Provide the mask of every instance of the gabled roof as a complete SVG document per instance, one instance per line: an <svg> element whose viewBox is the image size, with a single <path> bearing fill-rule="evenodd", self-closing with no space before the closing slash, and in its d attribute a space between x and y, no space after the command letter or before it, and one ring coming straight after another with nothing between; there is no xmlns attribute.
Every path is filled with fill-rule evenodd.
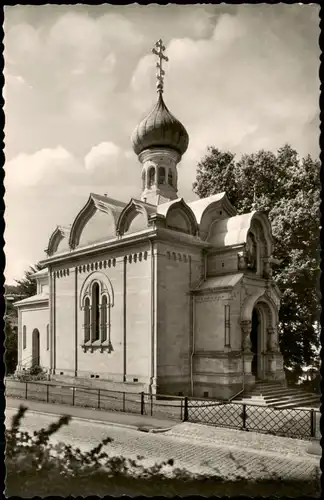
<svg viewBox="0 0 324 500"><path fill-rule="evenodd" d="M91 193L86 204L76 217L72 225L70 233L69 242L71 249L73 249L78 245L82 231L87 223L97 210L112 215L114 222L116 228L119 217L126 205L126 203L100 194Z"/></svg>
<svg viewBox="0 0 324 500"><path fill-rule="evenodd" d="M153 214L157 214L157 206L134 198L132 198L127 205L125 205L119 216L116 226L116 230L119 235L123 235L128 229L134 217L139 213L143 214L145 216L147 225L148 226L149 217Z"/></svg>
<svg viewBox="0 0 324 500"><path fill-rule="evenodd" d="M243 277L245 275L242 273L234 273L236 274L225 275L207 278L199 287L193 290L197 292L210 289L225 288L232 288L236 286Z"/></svg>
<svg viewBox="0 0 324 500"><path fill-rule="evenodd" d="M48 274L48 269L47 267L38 271L33 274L33 277L38 278L42 277L43 276L47 276Z"/></svg>
<svg viewBox="0 0 324 500"><path fill-rule="evenodd" d="M251 212L224 219L214 223L211 227L207 238L214 247L221 248L244 244L246 243L248 233L251 227L252 220L255 220L261 223L269 244L268 253L271 254L271 238L272 240L270 223L264 212L258 211L253 211Z"/></svg>
<svg viewBox="0 0 324 500"><path fill-rule="evenodd" d="M195 215L190 207L183 198L179 198L162 204L157 207L157 213L165 217L165 218L168 223L168 214L174 209L179 209L183 211L187 216L190 227L190 234L197 235L198 233L198 227Z"/></svg>
<svg viewBox="0 0 324 500"><path fill-rule="evenodd" d="M162 204L161 204L157 206L157 213L166 217L167 213L169 209L172 205L181 201L182 199L184 202L183 198L178 198Z"/></svg>
<svg viewBox="0 0 324 500"><path fill-rule="evenodd" d="M49 240L48 246L46 250L47 255L51 255L56 252L59 245L61 241L65 238L69 238L70 231L71 227L69 226L57 226L53 233L52 234Z"/></svg>
<svg viewBox="0 0 324 500"><path fill-rule="evenodd" d="M18 307L26 305L41 303L47 303L49 299L49 294L47 293L45 294L41 294L35 295L19 301L15 302L14 304L15 308L17 305Z"/></svg>
<svg viewBox="0 0 324 500"><path fill-rule="evenodd" d="M193 201L188 204L191 209L195 215L198 224L200 224L202 220L203 216L205 212L212 204L217 203L223 203L225 208L229 213L229 214L234 216L237 213L235 209L229 201L225 192L221 192L208 197Z"/></svg>
<svg viewBox="0 0 324 500"><path fill-rule="evenodd" d="M212 243L214 247L219 248L237 245L246 243L247 234L250 228L251 223L252 219L256 212L252 212L250 213L244 214L220 220L221 221L216 222L211 226L210 231L208 238L209 239L211 231L213 232Z"/></svg>

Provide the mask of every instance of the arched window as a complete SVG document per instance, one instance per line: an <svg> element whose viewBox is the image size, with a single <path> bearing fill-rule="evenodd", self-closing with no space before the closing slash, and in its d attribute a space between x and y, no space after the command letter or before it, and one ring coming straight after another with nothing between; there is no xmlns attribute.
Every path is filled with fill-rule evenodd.
<svg viewBox="0 0 324 500"><path fill-rule="evenodd" d="M173 186L173 175L171 170L169 170L168 175L168 184L171 186Z"/></svg>
<svg viewBox="0 0 324 500"><path fill-rule="evenodd" d="M255 271L257 266L257 247L255 237L250 231L247 237L246 247L247 261L248 268Z"/></svg>
<svg viewBox="0 0 324 500"><path fill-rule="evenodd" d="M81 346L84 352L100 349L100 352L108 351L109 353L113 351L113 347L111 344L110 334L111 322L111 308L114 304L113 290L107 278L103 274L100 280L100 276L90 279L81 290L80 305L84 315L84 341Z"/></svg>
<svg viewBox="0 0 324 500"><path fill-rule="evenodd" d="M100 329L99 322L100 318L99 299L99 285L96 281L92 287L92 341L95 341L100 339Z"/></svg>
<svg viewBox="0 0 324 500"><path fill-rule="evenodd" d="M160 185L165 184L165 174L166 176L165 168L163 167L159 167L158 170L158 184Z"/></svg>
<svg viewBox="0 0 324 500"><path fill-rule="evenodd" d="M108 310L108 306L107 297L105 294L102 298L101 311L101 342L105 342L107 339L107 330L108 324L107 318L108 320L108 313L107 315Z"/></svg>
<svg viewBox="0 0 324 500"><path fill-rule="evenodd" d="M49 350L49 324L47 324L46 329L46 349Z"/></svg>
<svg viewBox="0 0 324 500"><path fill-rule="evenodd" d="M85 299L84 312L84 341L87 342L90 340L90 299L88 298Z"/></svg>
<svg viewBox="0 0 324 500"><path fill-rule="evenodd" d="M24 324L23 329L23 349L26 349L26 327Z"/></svg>
<svg viewBox="0 0 324 500"><path fill-rule="evenodd" d="M155 182L155 169L154 167L150 167L148 171L148 186L151 187Z"/></svg>

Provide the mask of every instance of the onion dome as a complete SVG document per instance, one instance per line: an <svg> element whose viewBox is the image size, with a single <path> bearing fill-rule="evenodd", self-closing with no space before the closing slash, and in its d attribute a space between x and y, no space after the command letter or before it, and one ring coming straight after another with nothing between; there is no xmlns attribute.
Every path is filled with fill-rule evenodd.
<svg viewBox="0 0 324 500"><path fill-rule="evenodd" d="M161 90L158 94L158 99L156 104L147 117L137 126L132 135L131 139L134 151L138 155L146 149L159 147L172 149L178 151L182 156L188 148L189 137L185 128L170 112L164 102Z"/></svg>

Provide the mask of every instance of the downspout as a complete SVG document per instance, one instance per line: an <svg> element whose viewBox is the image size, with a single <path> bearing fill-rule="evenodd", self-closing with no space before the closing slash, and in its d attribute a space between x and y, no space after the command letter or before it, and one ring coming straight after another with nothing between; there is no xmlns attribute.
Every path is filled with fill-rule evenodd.
<svg viewBox="0 0 324 500"><path fill-rule="evenodd" d="M77 377L78 367L78 269L76 265L75 270L75 377Z"/></svg>
<svg viewBox="0 0 324 500"><path fill-rule="evenodd" d="M56 276L54 272L53 274L53 374L55 374L56 366Z"/></svg>
<svg viewBox="0 0 324 500"><path fill-rule="evenodd" d="M231 397L230 397L228 401L230 402L235 398L244 392L245 388L245 360L244 356L245 350L244 352L244 347L243 345L242 354L242 389L237 393Z"/></svg>
<svg viewBox="0 0 324 500"><path fill-rule="evenodd" d="M189 271L190 279L190 290L191 302L192 314L191 318L192 322L191 330L192 338L192 345L190 359L190 372L191 394L193 397L194 393L193 370L193 360L195 353L195 306L194 297L191 291L191 285L192 269L191 256L189 261L190 265ZM206 281L207 275L207 254L205 251L203 254L203 269L202 278L197 286L198 289L202 283Z"/></svg>
<svg viewBox="0 0 324 500"><path fill-rule="evenodd" d="M150 238L149 240L150 244L151 258L151 371L149 387L149 393L152 394L153 392L152 387L153 389L153 385L155 374L155 337L154 333L155 324L154 326L155 312L155 269L154 248L154 244Z"/></svg>
<svg viewBox="0 0 324 500"><path fill-rule="evenodd" d="M127 257L125 256L123 260L123 382L126 382L126 375L127 355L126 351L127 333L127 302L126 304L127 298L127 280L126 276L127 268Z"/></svg>
<svg viewBox="0 0 324 500"><path fill-rule="evenodd" d="M49 278L50 280L49 285L49 289L50 293L49 294L50 324L50 374L54 373L53 372L53 273L51 269L50 272Z"/></svg>
<svg viewBox="0 0 324 500"><path fill-rule="evenodd" d="M194 299L193 295L191 295L192 305L192 349L190 361L190 368L191 388L191 395L194 396L194 390L193 371L193 360L195 353L195 308Z"/></svg>

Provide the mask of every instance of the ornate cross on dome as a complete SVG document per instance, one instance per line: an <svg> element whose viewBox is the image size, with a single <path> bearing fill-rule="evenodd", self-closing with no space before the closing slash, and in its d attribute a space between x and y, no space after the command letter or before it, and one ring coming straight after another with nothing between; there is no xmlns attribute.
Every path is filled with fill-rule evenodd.
<svg viewBox="0 0 324 500"><path fill-rule="evenodd" d="M159 60L156 64L157 71L156 75L157 79L157 90L160 94L161 93L163 92L163 88L165 71L163 70L162 63L163 60L168 61L168 57L163 54L164 50L165 52L165 47L161 39L160 39L155 43L155 47L152 49L152 53L156 55L157 56Z"/></svg>

